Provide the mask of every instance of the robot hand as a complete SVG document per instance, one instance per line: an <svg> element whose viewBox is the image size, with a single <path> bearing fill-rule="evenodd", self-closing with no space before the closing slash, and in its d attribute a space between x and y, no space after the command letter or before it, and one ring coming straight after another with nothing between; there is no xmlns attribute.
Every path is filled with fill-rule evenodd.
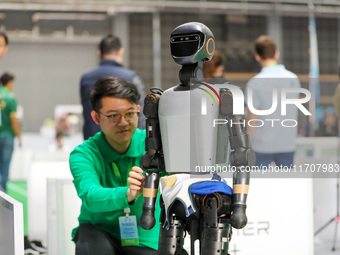
<svg viewBox="0 0 340 255"><path fill-rule="evenodd" d="M238 204L234 204L233 207L233 214L232 214L230 219L232 227L236 228L237 229L241 229L246 226L247 222L246 209L246 205Z"/></svg>
<svg viewBox="0 0 340 255"><path fill-rule="evenodd" d="M158 192L159 181L159 177L160 177L159 173L151 173L147 172L145 176L145 183L143 192L144 198L143 208L143 212L140 218L140 226L144 229L148 230L154 227L156 222L154 215L155 209L155 204Z"/></svg>

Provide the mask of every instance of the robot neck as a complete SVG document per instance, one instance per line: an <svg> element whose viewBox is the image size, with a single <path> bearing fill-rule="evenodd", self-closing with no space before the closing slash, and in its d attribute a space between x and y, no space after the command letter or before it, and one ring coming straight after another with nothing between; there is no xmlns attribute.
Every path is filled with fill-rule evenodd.
<svg viewBox="0 0 340 255"><path fill-rule="evenodd" d="M197 82L202 82L204 78L203 73L203 69L202 71L203 65L203 61L199 61L199 62L193 64L183 65L182 68L179 73L179 77L181 84L181 86L188 87L192 84L196 83Z"/></svg>

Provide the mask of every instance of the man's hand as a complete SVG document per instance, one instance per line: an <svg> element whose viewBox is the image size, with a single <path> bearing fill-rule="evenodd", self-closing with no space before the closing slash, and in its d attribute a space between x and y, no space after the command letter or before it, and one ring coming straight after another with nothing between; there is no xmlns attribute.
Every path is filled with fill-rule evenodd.
<svg viewBox="0 0 340 255"><path fill-rule="evenodd" d="M143 192L144 180L145 182L145 177L142 175L143 171L140 167L135 166L135 167L132 168L132 171L130 171L128 179L129 187L127 191L127 196L128 202L131 202L140 196Z"/></svg>

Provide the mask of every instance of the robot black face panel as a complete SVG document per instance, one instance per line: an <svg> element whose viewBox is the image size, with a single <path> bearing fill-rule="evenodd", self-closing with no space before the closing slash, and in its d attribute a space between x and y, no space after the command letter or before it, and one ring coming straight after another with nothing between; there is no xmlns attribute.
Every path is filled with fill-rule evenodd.
<svg viewBox="0 0 340 255"><path fill-rule="evenodd" d="M210 60L214 54L215 48L215 41L214 36L210 29L202 23L194 22L190 22L181 25L174 29L174 30L171 34L170 40L171 54L174 60L177 64L182 65L194 64L200 61L204 62Z"/></svg>

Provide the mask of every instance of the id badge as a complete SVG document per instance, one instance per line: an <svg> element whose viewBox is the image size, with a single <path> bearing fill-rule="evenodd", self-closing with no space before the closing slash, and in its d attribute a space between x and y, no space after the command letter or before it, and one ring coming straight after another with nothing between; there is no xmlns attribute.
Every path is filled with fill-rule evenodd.
<svg viewBox="0 0 340 255"><path fill-rule="evenodd" d="M134 215L132 216L123 216L119 217L119 224L120 228L121 242L122 246L135 246L139 244L136 216Z"/></svg>

